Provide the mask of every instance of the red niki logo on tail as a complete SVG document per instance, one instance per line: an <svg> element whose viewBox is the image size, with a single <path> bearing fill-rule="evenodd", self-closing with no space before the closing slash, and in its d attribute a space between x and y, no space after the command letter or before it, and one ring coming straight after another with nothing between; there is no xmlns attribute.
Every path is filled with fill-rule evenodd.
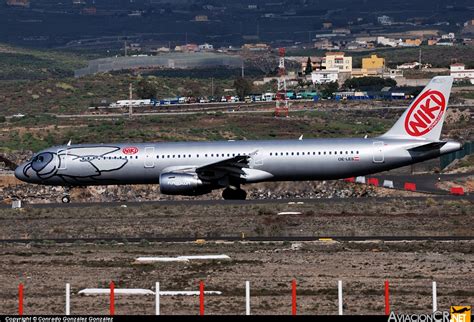
<svg viewBox="0 0 474 322"><path fill-rule="evenodd" d="M440 92L436 90L428 90L419 97L413 104L409 111L405 120L405 130L409 135L418 137L427 133L436 126L441 119L445 111L446 105L446 100L444 95Z"/></svg>

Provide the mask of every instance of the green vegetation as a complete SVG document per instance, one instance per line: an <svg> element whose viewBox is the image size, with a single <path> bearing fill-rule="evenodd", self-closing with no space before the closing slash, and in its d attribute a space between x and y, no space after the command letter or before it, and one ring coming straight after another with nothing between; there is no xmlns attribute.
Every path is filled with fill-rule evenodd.
<svg viewBox="0 0 474 322"><path fill-rule="evenodd" d="M458 96L466 99L474 99L474 91L462 91L458 93Z"/></svg>
<svg viewBox="0 0 474 322"><path fill-rule="evenodd" d="M158 90L156 86L151 82L150 82L145 79L143 79L138 82L137 95L139 98L144 99L151 99L156 98L156 95Z"/></svg>
<svg viewBox="0 0 474 322"><path fill-rule="evenodd" d="M168 78L151 76L143 77L124 74L113 75L109 74L99 74L80 78L70 78L24 81L5 81L0 83L0 103L2 107L2 113L9 115L20 112L24 114L53 113L62 113L71 114L85 112L89 106L107 105L121 99L129 99L129 83L133 84L135 98L140 97L137 92L144 88L138 84L146 80L146 85L152 87L153 93L156 88L156 97L160 98L182 96L209 96L212 92L212 79ZM214 95L221 95L224 88L233 88L233 80L213 80Z"/></svg>
<svg viewBox="0 0 474 322"><path fill-rule="evenodd" d="M34 80L52 78L70 77L74 75L74 70L86 66L86 60L79 55L45 50L36 50L0 45L0 80Z"/></svg>
<svg viewBox="0 0 474 322"><path fill-rule="evenodd" d="M337 91L339 87L337 82L330 82L320 85L318 88L318 90L323 98L333 97L335 92Z"/></svg>
<svg viewBox="0 0 474 322"><path fill-rule="evenodd" d="M312 66L311 58L309 57L308 57L305 69L305 75L310 75L312 72L313 71Z"/></svg>
<svg viewBox="0 0 474 322"><path fill-rule="evenodd" d="M234 88L236 89L237 95L241 98L243 98L248 95L252 92L252 83L247 79L242 77L238 77L234 82Z"/></svg>
<svg viewBox="0 0 474 322"><path fill-rule="evenodd" d="M459 160L458 164L456 164L456 167L459 168L471 167L474 166L474 154L471 154Z"/></svg>
<svg viewBox="0 0 474 322"><path fill-rule="evenodd" d="M359 77L361 78L356 78L348 79L345 81L343 86L346 88L358 89L370 87L380 89L384 87L393 87L397 84L395 80L390 78L386 79L378 77Z"/></svg>
<svg viewBox="0 0 474 322"><path fill-rule="evenodd" d="M434 67L443 67L447 68L454 61L465 63L467 67L474 66L474 54L473 56L474 46L468 46L458 45L453 47L441 46L427 46L404 48L394 48L382 47L369 50L359 51L346 51L346 55L353 57L353 68L361 68L362 57L367 57L371 54L375 54L386 59L386 65L389 67L394 67L403 63L409 62L418 61L420 49L422 54L422 63L426 63L430 64ZM289 50L288 55L293 56L324 56L326 51L314 49L307 49L305 50Z"/></svg>
<svg viewBox="0 0 474 322"><path fill-rule="evenodd" d="M361 136L366 134L375 135L383 133L392 124L394 116L390 112L383 116L375 115L372 110L365 113L357 113L348 111L333 111L329 113L320 111L309 111L293 112L290 119L283 120L275 119L271 112L259 114L229 114L217 113L212 115L206 114L153 116L148 117L91 119L64 119L42 114L34 117L28 116L4 123L3 127L4 131L0 133L0 146L7 149L16 150L24 149L37 151L46 147L65 143L72 139L72 143L113 142L191 141L214 140L243 139L274 139L295 138L302 134L307 138L316 137ZM247 126L250 124L258 124L258 126Z"/></svg>
<svg viewBox="0 0 474 322"><path fill-rule="evenodd" d="M422 63L426 64L430 64L434 67L443 67L448 68L450 64L456 61L464 63L469 66L474 65L474 57L472 54L474 47L470 46L460 46L449 47L443 46L426 46L407 48L384 48L378 49L373 52L386 59L386 65L393 68L403 63L409 62L418 61L421 48L421 55ZM362 57L366 57L368 53L360 54L354 54L354 66L361 66L361 61Z"/></svg>

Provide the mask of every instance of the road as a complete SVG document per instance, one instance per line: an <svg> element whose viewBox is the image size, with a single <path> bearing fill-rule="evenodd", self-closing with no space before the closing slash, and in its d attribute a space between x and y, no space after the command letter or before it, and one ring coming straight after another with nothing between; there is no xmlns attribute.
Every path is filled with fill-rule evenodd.
<svg viewBox="0 0 474 322"><path fill-rule="evenodd" d="M218 105L209 107L205 106L198 108L192 108L193 105L169 105L158 108L149 112L139 112L133 113L133 116L137 117L158 116L156 115L168 116L179 115L212 114L218 112L226 114L270 113L273 112L273 106L276 102L264 102L262 103L270 106L267 108L249 110L248 107L257 108L262 102L253 105L246 103L232 103L227 105L221 106ZM124 113L107 113L103 114L51 114L52 116L63 119L74 118L106 118L129 117L128 112ZM402 110L407 108L408 104L401 106L352 107L322 108L326 111L348 110L349 109L353 111L364 110L374 110L397 109ZM322 109L308 108L302 108L296 107L292 109L290 108L292 112L298 112L320 110ZM474 106L459 105L450 105L450 107L463 107L471 109L474 108ZM182 109L174 111L166 111L168 107L178 108L182 106ZM103 109L106 111L113 111L116 109ZM7 116L6 119L10 119L15 116ZM297 101L301 103L305 101ZM240 109L236 109L239 105Z"/></svg>
<svg viewBox="0 0 474 322"><path fill-rule="evenodd" d="M170 206L187 204L186 205L210 206L219 205L247 205L270 204L300 204L309 203L307 204L335 203L350 199L354 202L371 202L395 200L403 199L404 200L411 200L424 199L429 197L424 197L370 197L348 198L337 198L305 199L266 199L244 200L160 200L152 201L130 202L73 202L68 204L58 203L29 204L25 207L38 209L59 208L64 208L111 207L137 207L147 205L161 205ZM434 198L444 200L466 200L474 202L474 195L457 196L449 195L433 195L428 198ZM0 205L0 209L9 209L12 205Z"/></svg>
<svg viewBox="0 0 474 322"><path fill-rule="evenodd" d="M474 240L474 236L417 236L412 235L408 236L287 236L265 237L244 237L238 236L216 237L206 237L203 241L236 242L314 242L318 241L325 242L353 242L376 241L392 242L415 241L470 241ZM117 236L113 237L79 238L54 238L32 239L0 239L0 244L13 244L20 243L27 244L32 243L53 242L62 244L79 242L88 243L120 242L139 243L145 240L149 242L172 243L185 243L196 242L201 238L193 237L132 237Z"/></svg>
<svg viewBox="0 0 474 322"><path fill-rule="evenodd" d="M404 190L404 183L412 183L416 184L416 191L420 192L424 192L436 194L449 194L449 191L439 189L436 185L439 182L455 181L459 179L474 175L474 173L461 173L459 174L427 174L409 175L411 174L403 175L391 175L379 174L367 176L366 178L375 178L379 179L379 185L382 186L384 180L389 180L393 181L395 189Z"/></svg>

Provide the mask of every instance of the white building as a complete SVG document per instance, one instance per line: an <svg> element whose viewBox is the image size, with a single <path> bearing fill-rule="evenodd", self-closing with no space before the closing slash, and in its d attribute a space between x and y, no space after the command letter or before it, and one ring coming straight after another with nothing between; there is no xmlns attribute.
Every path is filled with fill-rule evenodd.
<svg viewBox="0 0 474 322"><path fill-rule="evenodd" d="M214 49L213 45L211 44L205 43L198 46L198 47L200 51L213 51Z"/></svg>
<svg viewBox="0 0 474 322"><path fill-rule="evenodd" d="M316 84L322 84L332 82L338 82L339 70L340 69L326 69L324 70L317 70L312 72L311 77L313 83Z"/></svg>
<svg viewBox="0 0 474 322"><path fill-rule="evenodd" d="M460 63L455 63L457 64L452 64L450 67L450 75L453 76L455 81L460 81L467 80L471 81L469 82L474 85L474 69L465 69L465 65Z"/></svg>
<svg viewBox="0 0 474 322"><path fill-rule="evenodd" d="M412 62L410 63L405 63L401 65L397 65L397 69L413 69L417 68L420 64L419 62Z"/></svg>
<svg viewBox="0 0 474 322"><path fill-rule="evenodd" d="M352 57L350 56L345 56L345 53L341 52L327 52L325 56L322 61L321 66L327 70L336 69L342 72L351 72L352 70Z"/></svg>
<svg viewBox="0 0 474 322"><path fill-rule="evenodd" d="M453 33L449 33L447 34L443 34L441 37L441 39L445 39L454 40L455 38L455 34Z"/></svg>
<svg viewBox="0 0 474 322"><path fill-rule="evenodd" d="M385 25L391 25L393 23L393 19L391 17L384 15L382 16L377 17L377 20L380 24Z"/></svg>
<svg viewBox="0 0 474 322"><path fill-rule="evenodd" d="M401 41L402 40L397 40L390 38L389 38L382 36L378 36L376 40L377 44L384 45L384 46L397 47Z"/></svg>

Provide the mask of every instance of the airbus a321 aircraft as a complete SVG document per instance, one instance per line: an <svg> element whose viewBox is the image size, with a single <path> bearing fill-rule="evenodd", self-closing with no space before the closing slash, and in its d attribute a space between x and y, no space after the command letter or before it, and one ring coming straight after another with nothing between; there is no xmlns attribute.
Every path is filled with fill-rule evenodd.
<svg viewBox="0 0 474 322"><path fill-rule="evenodd" d="M245 184L269 181L287 181L339 179L370 174L396 168L427 160L462 149L459 142L439 140L445 116L453 78L447 75L433 78L389 131L381 136L373 138L349 138L327 139L235 141L206 142L90 144L57 146L41 151L15 170L16 177L24 182L71 187L97 185L138 184L160 184L160 190L162 194L195 196L208 193L215 189L224 188L222 195L224 199L246 199L246 192L240 188ZM62 198L62 202L71 202L67 193Z"/></svg>

